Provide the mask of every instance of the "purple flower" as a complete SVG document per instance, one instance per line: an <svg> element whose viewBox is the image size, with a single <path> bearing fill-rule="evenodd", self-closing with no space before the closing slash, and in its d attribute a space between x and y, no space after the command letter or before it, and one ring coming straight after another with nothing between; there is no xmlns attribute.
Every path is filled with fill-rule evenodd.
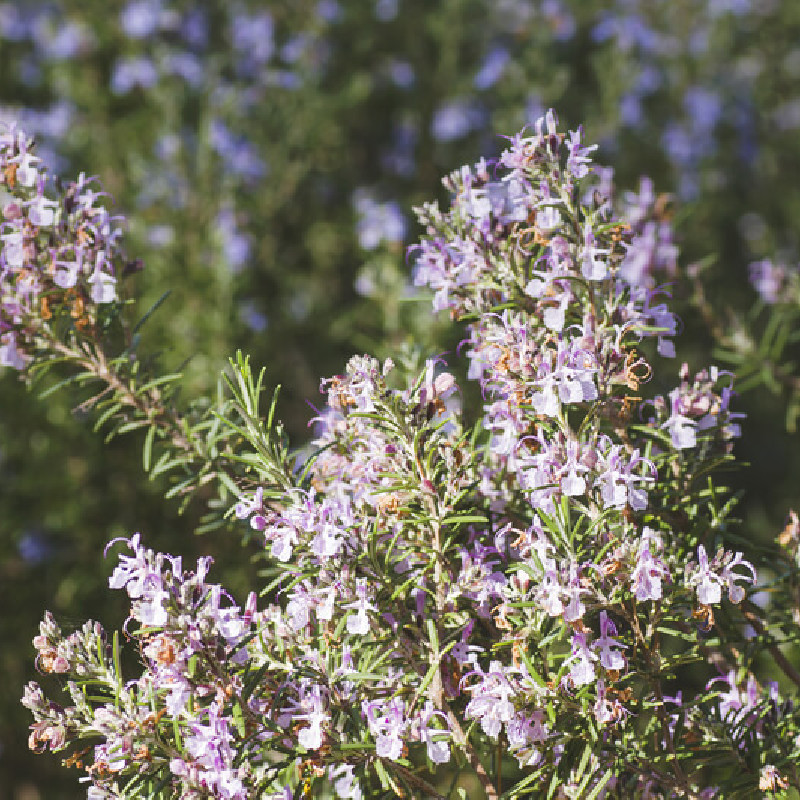
<svg viewBox="0 0 800 800"><path fill-rule="evenodd" d="M235 753L228 722L212 707L202 710L207 719L206 725L196 720L190 724L188 733L184 735L184 745L186 754L183 758L175 757L170 762L170 770L175 775L184 778L206 792L213 792L215 796L225 800L246 800L248 792L241 779L242 768L233 768Z"/></svg>
<svg viewBox="0 0 800 800"><path fill-rule="evenodd" d="M135 0L128 3L120 14L120 25L124 33L131 38L140 39L146 39L158 30L160 18L163 12L161 0Z"/></svg>
<svg viewBox="0 0 800 800"><path fill-rule="evenodd" d="M415 84L415 73L412 65L406 61L396 59L392 59L388 65L388 72L393 83L397 86L404 89L409 89Z"/></svg>
<svg viewBox="0 0 800 800"><path fill-rule="evenodd" d="M250 235L241 231L234 213L230 208L222 208L216 218L216 230L220 238L222 252L229 267L234 273L239 272L247 263L250 258L252 249L252 240Z"/></svg>
<svg viewBox="0 0 800 800"><path fill-rule="evenodd" d="M375 0L375 5L374 12L377 19L382 22L389 22L397 17L399 0Z"/></svg>
<svg viewBox="0 0 800 800"><path fill-rule="evenodd" d="M549 729L544 722L545 716L543 711L537 709L528 714L522 711L518 712L506 726L506 734L508 738L509 748L516 758L520 766L535 766L541 761L541 753L534 745L545 741L549 735Z"/></svg>
<svg viewBox="0 0 800 800"><path fill-rule="evenodd" d="M263 511L263 487L258 487L252 498L248 500L246 497L241 497L234 510L235 514L238 519L245 519L256 513Z"/></svg>
<svg viewBox="0 0 800 800"><path fill-rule="evenodd" d="M597 281L604 280L608 275L608 266L603 257L608 255L610 251L604 248L598 248L591 224L587 221L584 225L583 240L584 245L580 256L582 263L582 267L581 271L584 277L588 280Z"/></svg>
<svg viewBox="0 0 800 800"><path fill-rule="evenodd" d="M339 764L328 766L328 780L333 784L336 796L342 800L362 800L363 796L359 785L354 774L354 769L352 765L346 764Z"/></svg>
<svg viewBox="0 0 800 800"><path fill-rule="evenodd" d="M130 598L137 599L144 594L149 584L155 584L160 585L161 581L160 565L156 559L155 565L152 552L145 550L140 544L140 534L136 533L129 539L116 539L109 543L106 550L118 541L124 541L130 549L134 552L133 556L119 555L119 564L114 570L109 582L109 587L113 589L125 588Z"/></svg>
<svg viewBox="0 0 800 800"><path fill-rule="evenodd" d="M599 436L597 469L598 475L594 485L601 489L601 496L605 507L623 508L627 503L635 510L641 511L647 507L647 493L636 484L643 482L652 482L656 473L655 466L648 460L640 456L638 449L634 450L629 457L625 454L621 445L613 444L607 435ZM637 476L634 471L640 463L651 470L652 476Z"/></svg>
<svg viewBox="0 0 800 800"><path fill-rule="evenodd" d="M18 349L17 345L16 334L13 332L6 332L0 336L0 366L7 366L20 371L24 370L30 360L29 356Z"/></svg>
<svg viewBox="0 0 800 800"><path fill-rule="evenodd" d="M605 683L601 678L597 683L597 698L592 710L597 722L602 725L613 720L613 707L607 698Z"/></svg>
<svg viewBox="0 0 800 800"><path fill-rule="evenodd" d="M601 666L608 670L621 671L625 668L625 659L618 648L626 648L613 637L617 634L614 623L603 610L600 614L600 627L601 635L593 643L593 648L598 651Z"/></svg>
<svg viewBox="0 0 800 800"><path fill-rule="evenodd" d="M99 252L94 270L87 280L92 287L90 292L91 298L95 303L101 304L113 302L116 298L116 279L109 273L102 271L101 267L105 265L105 259L102 253Z"/></svg>
<svg viewBox="0 0 800 800"><path fill-rule="evenodd" d="M428 757L433 764L441 764L449 762L450 758L449 740L451 735L449 730L430 726L431 720L438 718L447 724L445 715L441 712L435 710L430 701L427 701L414 728L419 740L425 743Z"/></svg>
<svg viewBox="0 0 800 800"><path fill-rule="evenodd" d="M392 201L381 203L377 202L366 190L362 189L355 192L353 204L358 215L357 232L360 246L366 250L373 250L377 248L385 241L391 243L401 242L406 234L407 222L398 204Z"/></svg>
<svg viewBox="0 0 800 800"><path fill-rule="evenodd" d="M321 19L329 23L336 22L341 16L342 10L337 0L319 0L316 7L316 13Z"/></svg>
<svg viewBox="0 0 800 800"><path fill-rule="evenodd" d="M180 32L185 42L189 45L196 48L201 49L206 46L208 39L208 23L205 11L195 8L188 11L184 16L181 22L180 28Z"/></svg>
<svg viewBox="0 0 800 800"><path fill-rule="evenodd" d="M483 189L488 206L495 218L504 224L510 224L514 222L521 222L527 219L529 213L528 192L524 184L512 175L500 181L494 181L487 183ZM475 218L480 218L481 214L477 213Z"/></svg>
<svg viewBox="0 0 800 800"><path fill-rule="evenodd" d="M719 95L715 92L701 86L694 86L687 89L684 99L684 106L691 119L694 136L704 136L710 134L716 126L721 116L722 110L722 105Z"/></svg>
<svg viewBox="0 0 800 800"><path fill-rule="evenodd" d="M498 46L491 49L486 56L482 65L473 80L475 88L483 91L491 88L502 76L510 57L509 51L505 47Z"/></svg>
<svg viewBox="0 0 800 800"><path fill-rule="evenodd" d="M718 690L718 709L722 719L733 723L740 722L756 711L761 698L761 693L758 685L753 675L749 675L745 688L739 688L736 670L730 669L726 675L720 676L709 681L706 688L710 689L717 684L721 684L726 688ZM774 687L770 689L770 694L777 694Z"/></svg>
<svg viewBox="0 0 800 800"><path fill-rule="evenodd" d="M499 661L492 661L489 666L489 671L485 673L479 668L463 677L462 684L475 675L481 680L477 683L464 688L473 695L466 708L465 717L480 720L482 730L492 739L497 740L504 723L508 723L514 718L515 708L510 698L516 693Z"/></svg>
<svg viewBox="0 0 800 800"><path fill-rule="evenodd" d="M371 733L375 739L377 756L397 761L402 755L404 746L404 739L407 734L408 724L405 715L405 702L400 698L396 697L385 701L381 700L364 701L362 709L365 716Z"/></svg>
<svg viewBox="0 0 800 800"><path fill-rule="evenodd" d="M263 178L267 172L267 165L258 153L254 144L244 137L233 134L220 119L212 119L209 130L209 137L211 145L222 159L226 170L235 175L244 178L249 181L255 182Z"/></svg>
<svg viewBox="0 0 800 800"><path fill-rule="evenodd" d="M118 59L115 63L111 79L111 91L116 94L125 94L137 87L144 89L148 89L155 85L158 79L158 73L152 61L143 55L135 57L125 57Z"/></svg>
<svg viewBox="0 0 800 800"><path fill-rule="evenodd" d="M745 595L745 589L734 582L739 581L744 581L754 585L757 579L756 571L751 563L743 559L741 552L736 552L732 559L728 553L723 561L723 568L720 575L728 590L729 599L732 603L737 604L743 600ZM733 568L739 566L751 573L747 575L735 572Z"/></svg>
<svg viewBox="0 0 800 800"><path fill-rule="evenodd" d="M583 129L579 126L578 130L570 132L566 144L569 154L567 162L567 168L575 179L579 180L587 176L591 171L590 165L592 161L590 154L597 149L598 145L582 146Z"/></svg>
<svg viewBox="0 0 800 800"><path fill-rule="evenodd" d="M774 264L769 258L749 264L749 271L750 281L764 302L771 306L780 301L782 288L786 285L788 271L786 267L780 264Z"/></svg>
<svg viewBox="0 0 800 800"><path fill-rule="evenodd" d="M689 585L696 587L698 603L705 605L710 605L719 603L721 599L721 588L723 584L722 578L714 571L709 563L705 548L702 544L698 546L698 563L691 576Z"/></svg>
<svg viewBox="0 0 800 800"><path fill-rule="evenodd" d="M299 730L298 739L299 744L308 750L317 750L323 745L323 730L328 724L330 720L330 715L326 709L326 699L325 688L315 684L310 686L305 686L301 689L300 697L293 714L293 719L307 722L308 726ZM299 709L302 713L298 714Z"/></svg>
<svg viewBox="0 0 800 800"><path fill-rule="evenodd" d="M200 60L194 54L187 52L177 52L169 54L165 65L167 70L173 74L181 78L193 88L199 88L203 83L205 76L204 66Z"/></svg>
<svg viewBox="0 0 800 800"><path fill-rule="evenodd" d="M578 687L595 682L596 674L593 662L598 661L598 656L587 646L586 635L583 631L574 631L572 639L572 653L567 662L571 664L569 677L574 687Z"/></svg>
<svg viewBox="0 0 800 800"><path fill-rule="evenodd" d="M720 550L715 558L710 563L705 548L701 543L698 547L698 563L690 562L686 567L687 585L696 589L698 602L703 605L710 605L720 603L723 585L727 588L730 601L737 605L744 598L745 592L744 588L736 584L737 580L755 584L757 578L756 571L752 564L744 560L740 551L734 554ZM744 568L750 574L742 574L734 571L735 566Z"/></svg>
<svg viewBox="0 0 800 800"><path fill-rule="evenodd" d="M266 11L252 15L241 13L235 15L232 22L231 38L234 47L248 59L258 65L263 65L272 57L274 50L274 21L272 15Z"/></svg>
<svg viewBox="0 0 800 800"><path fill-rule="evenodd" d="M346 623L348 632L355 635L366 635L370 629L368 611L377 611L378 609L369 599L369 589L366 579L358 578L356 584L356 594L357 598L355 602L344 606L344 608L354 609L356 613L348 615Z"/></svg>
<svg viewBox="0 0 800 800"><path fill-rule="evenodd" d="M631 589L639 603L648 600L660 600L662 596L662 580L669 578L669 572L663 561L655 555L652 551L660 549L661 544L657 534L646 526L643 531L642 538L638 551L636 564L631 576L632 585Z"/></svg>
<svg viewBox="0 0 800 800"><path fill-rule="evenodd" d="M435 111L431 124L431 131L434 138L441 142L448 142L463 138L480 123L480 114L472 104L465 100L452 100L444 103Z"/></svg>

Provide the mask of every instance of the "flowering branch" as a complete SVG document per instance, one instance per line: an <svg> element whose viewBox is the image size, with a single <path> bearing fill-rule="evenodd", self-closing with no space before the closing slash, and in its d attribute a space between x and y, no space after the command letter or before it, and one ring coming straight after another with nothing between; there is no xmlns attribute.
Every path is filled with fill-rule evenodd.
<svg viewBox="0 0 800 800"><path fill-rule="evenodd" d="M426 233L416 249L415 283L432 288L434 307L462 321L467 378L480 383L482 404L475 417L462 408L460 386L440 357L398 364L357 355L321 386L327 402L316 418L316 435L304 459L288 457L273 403L264 420L259 407L262 380L238 354L227 382L232 400L213 417L227 433L197 441L181 416L160 415L161 394L111 381L109 394L149 429L188 452L181 464L209 479L220 469L239 494L233 515L263 538L267 562L261 612L253 593L241 609L220 586L207 583L208 561L185 573L178 558L144 549L138 535L130 539L109 584L128 593L142 673L124 681L115 651L97 625L65 639L48 616L36 643L41 670L70 676L70 706L55 706L32 684L23 699L34 714L34 749L77 747L96 798L127 796L143 787L164 797L279 798L331 793L339 797L464 796L457 773L447 794L438 793L455 751L465 756L489 800L502 797L747 798L761 785L782 786L795 779L800 711L749 672L762 637L742 647L741 617L719 610L744 603L758 576L743 552L731 548L733 497L719 482L719 471L732 464L742 415L733 410L732 376L713 367L692 374L685 364L667 395L648 394L648 382L674 355L678 323L654 277L675 255L669 234L660 228L660 249L642 235L654 210L651 193L629 196L622 217L579 129L563 135L551 111L527 134L512 137L497 163L463 167L444 181L453 196L446 211L431 203L417 210ZM680 670L703 657L719 669L702 689L670 694ZM95 350L81 348L87 373L113 369ZM766 618L748 603L744 618L767 632ZM88 679L98 686L91 701L80 691Z"/></svg>

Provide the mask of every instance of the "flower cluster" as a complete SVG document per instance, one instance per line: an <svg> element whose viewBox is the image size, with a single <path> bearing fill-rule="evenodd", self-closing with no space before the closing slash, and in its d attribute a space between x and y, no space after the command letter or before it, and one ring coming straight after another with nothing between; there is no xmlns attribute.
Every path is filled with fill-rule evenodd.
<svg viewBox="0 0 800 800"><path fill-rule="evenodd" d="M798 271L796 266L790 267L782 263L776 263L769 259L764 259L749 264L749 273L750 281L765 304L772 305L783 303L795 303L798 291Z"/></svg>
<svg viewBox="0 0 800 800"><path fill-rule="evenodd" d="M143 548L138 534L124 541L133 554L121 555L108 586L126 591L132 602L130 617L145 669L136 681L122 681L116 640L112 649L102 628L96 622L65 638L48 614L34 643L39 651L38 666L44 672L70 673L75 680L68 685L74 705L64 709L45 703L39 686L30 683L23 701L37 719L31 736L32 746L62 749L67 732L74 739L90 733L102 739L84 765L100 793L96 797L116 796L118 775L134 764L139 775L148 775L167 756L155 754L164 733L164 715L179 725L185 750L164 762L183 791L203 791L228 800L244 800L247 796L243 781L250 769L233 764L236 758L237 724L230 715L240 687L229 672L231 664L242 664L247 657L244 645L255 615L255 594L250 597L244 611L232 603L219 585L205 583L211 559L201 558L194 573L183 572L180 558L165 556ZM107 694L107 701L90 708L82 689L91 683Z"/></svg>
<svg viewBox="0 0 800 800"><path fill-rule="evenodd" d="M46 194L48 179L39 159L33 152L33 141L21 130L12 126L0 131L0 198L3 218L0 229L0 364L22 370L28 361L32 340L43 326L51 325L55 318L69 320L78 331L90 330L97 321L97 307L115 301L119 254L120 219L112 216L100 201L103 195L95 190L92 180L81 175L77 181L68 184L56 200Z"/></svg>
<svg viewBox="0 0 800 800"><path fill-rule="evenodd" d="M77 688L90 678L104 687L108 702L82 700L76 687L69 709L48 705L37 686L25 695L35 717L33 744L58 749L92 734L104 737L87 772L96 792L159 781L168 796L237 798L332 792L342 798L406 794L441 797L446 770L468 768L491 800L499 798L506 773L517 777L507 796L533 795L646 797L713 796L717 788L702 748L742 758L741 749L717 723L713 688L698 693L686 707L665 695L676 669L713 651L714 663L735 671L743 664L738 642L755 569L741 552L726 549L726 517L707 481L737 433L730 385L712 368L690 380L687 367L669 397L644 398L649 378L673 352L678 320L658 297L639 254L649 249L660 270L672 257L670 231L648 227L645 183L632 223L616 216L614 198L603 193L580 130L563 135L551 111L526 135L513 136L497 164L462 168L444 182L454 196L446 212L431 204L418 211L427 233L416 252L416 282L434 290L433 306L465 321L464 371L481 388L478 402L442 358L405 357L401 364L355 355L341 374L321 382L324 399L311 448L293 463L284 462L252 418L235 427L253 446L253 479L242 490L231 515L264 538L267 606L258 612L252 597L242 612L219 586L206 584L208 561L186 574L179 559L145 550L134 535L109 584L128 593L144 674L126 683L94 626L81 636L99 636L88 674L82 649L61 638L48 618L36 643L42 669L70 675ZM491 774L485 766L498 748L510 756ZM710 607L726 604L718 624ZM720 633L714 643L705 635L716 623ZM249 395L238 406L256 408Z"/></svg>
<svg viewBox="0 0 800 800"><path fill-rule="evenodd" d="M659 395L652 400L656 416L649 420L650 424L657 424L668 433L673 447L679 450L695 448L701 440L708 446L715 446L724 451L730 451L732 440L742 435L740 425L737 421L745 416L741 413L732 412L729 405L735 394L731 388L732 378L731 373L721 372L715 367L698 372L690 383L688 364L683 364L680 371L681 383L671 391L666 399Z"/></svg>

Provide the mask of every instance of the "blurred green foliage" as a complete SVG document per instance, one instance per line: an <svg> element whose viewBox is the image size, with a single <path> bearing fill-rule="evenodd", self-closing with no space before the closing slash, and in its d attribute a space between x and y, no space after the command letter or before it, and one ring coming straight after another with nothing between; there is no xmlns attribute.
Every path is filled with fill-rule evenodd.
<svg viewBox="0 0 800 800"><path fill-rule="evenodd" d="M381 356L412 340L434 353L454 349L459 335L441 319L432 325L427 300L416 301L404 248L417 238L410 207L441 194L440 176L484 153L500 151L503 140L553 105L567 128L584 123L589 139L603 142L597 161L615 166L617 185L634 189L643 173L653 177L657 191L672 194L684 266L714 255L705 271L708 302L724 317L726 307L741 315L754 301L746 265L765 256L797 263L800 232L800 138L800 6L792 0L605 0L281 0L193 3L188 0L134 0L130 2L6 0L0 6L0 120L16 120L39 140L38 153L64 177L95 173L129 222L126 251L146 266L133 280L140 314L169 287L173 294L145 328L145 349L159 354L168 370L185 364L185 396L213 391L226 357L240 346L267 369L270 383L284 385L280 413L295 442L303 442L321 376L338 372L351 352L368 350ZM232 532L198 540L190 535L204 510L198 502L182 516L142 474L140 440L135 436L105 445L72 410L83 398L65 390L38 404L9 370L0 379L4 415L0 423L0 657L6 678L0 697L0 799L81 797L50 759L33 762L24 742L28 717L17 701L32 670L30 640L45 606L65 620L101 615L112 626L123 610L109 605L100 553L109 538L141 529L159 549L191 555L211 551L222 563L221 582L244 587L250 565ZM739 454L754 467L737 478L750 497L743 509L747 536L772 538L797 495L798 447L783 425L787 391L764 392L762 381L738 405L749 413ZM709 362L714 338L692 304L691 282L675 281L675 304L687 327L678 355L700 366Z"/></svg>

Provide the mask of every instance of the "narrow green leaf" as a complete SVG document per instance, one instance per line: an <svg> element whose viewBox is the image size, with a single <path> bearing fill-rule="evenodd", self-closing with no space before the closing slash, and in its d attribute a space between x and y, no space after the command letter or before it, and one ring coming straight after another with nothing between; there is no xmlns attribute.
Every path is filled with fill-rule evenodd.
<svg viewBox="0 0 800 800"><path fill-rule="evenodd" d="M470 514L456 515L458 514L446 517L442 520L442 524L451 525L455 525L472 523L483 524L488 524L488 519L482 515Z"/></svg>
<svg viewBox="0 0 800 800"><path fill-rule="evenodd" d="M597 797L610 780L613 775L613 771L610 767L604 774L586 799L587 800L596 800Z"/></svg>
<svg viewBox="0 0 800 800"><path fill-rule="evenodd" d="M242 707L239 702L235 702L233 706L232 713L234 723L241 738L244 738L246 734L246 727Z"/></svg>
<svg viewBox="0 0 800 800"><path fill-rule="evenodd" d="M190 487L195 481L195 476L190 476L190 477L174 485L165 493L165 497L168 499L172 498L182 493Z"/></svg>
<svg viewBox="0 0 800 800"><path fill-rule="evenodd" d="M108 420L123 407L120 402L114 402L101 414L95 422L93 429L95 432L99 431Z"/></svg>
<svg viewBox="0 0 800 800"><path fill-rule="evenodd" d="M80 376L78 375L74 375L60 381L44 390L38 395L39 399L43 400L59 390L69 385L69 384L77 382Z"/></svg>
<svg viewBox="0 0 800 800"><path fill-rule="evenodd" d="M152 389L167 383L175 382L183 377L182 373L176 372L155 378L140 386L136 390L136 394L142 394Z"/></svg>
<svg viewBox="0 0 800 800"><path fill-rule="evenodd" d="M149 473L150 469L153 443L156 431L156 427L152 424L147 432L143 447L143 467L145 472Z"/></svg>
<svg viewBox="0 0 800 800"><path fill-rule="evenodd" d="M148 310L136 324L133 329L132 334L136 335L154 312L161 306L171 293L171 290L166 290L161 296Z"/></svg>
<svg viewBox="0 0 800 800"><path fill-rule="evenodd" d="M281 386L280 384L275 387L266 423L266 430L271 431L273 427L274 414L276 409L280 391L281 391Z"/></svg>
<svg viewBox="0 0 800 800"><path fill-rule="evenodd" d="M151 423L147 420L137 420L128 422L121 425L115 429L115 434L125 434L140 429L149 425Z"/></svg>

